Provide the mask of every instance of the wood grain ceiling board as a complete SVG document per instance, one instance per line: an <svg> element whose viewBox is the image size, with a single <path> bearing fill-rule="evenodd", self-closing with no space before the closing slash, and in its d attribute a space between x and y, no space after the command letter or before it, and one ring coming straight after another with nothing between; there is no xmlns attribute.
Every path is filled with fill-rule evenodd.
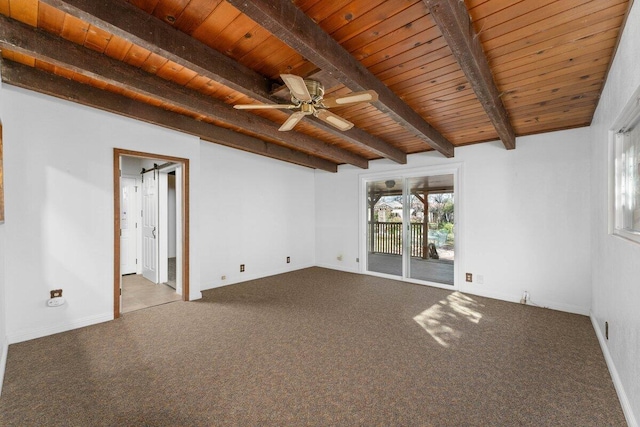
<svg viewBox="0 0 640 427"><path fill-rule="evenodd" d="M265 75L276 78L283 72L289 72L293 68L309 63L297 53L292 50L245 16L236 11L231 11L227 3L219 2L203 20L196 29L181 28L180 23L187 22L193 24L194 20L180 20L188 11L191 2L185 6L184 2L160 1L154 6L138 0L135 5L159 18L164 20L182 31L190 31L195 38ZM338 144L368 158L372 157L372 152L352 145L339 138L331 137L328 133L316 130L312 127L301 127L296 130L307 133L312 131L311 135L326 142ZM240 94L223 93L224 89L215 92L207 91L208 94L231 104L242 98ZM159 76L183 85L183 82L167 73L157 72ZM392 139L386 142L402 148L400 143ZM278 123L282 123L286 116L282 116ZM138 64L128 62L125 56L124 60L132 65ZM317 68L313 65L309 70ZM245 114L255 114L249 111ZM166 16L173 16L169 20ZM356 127L361 125L356 122ZM199 83L196 87L202 87ZM198 76L191 76L192 79Z"/></svg>
<svg viewBox="0 0 640 427"><path fill-rule="evenodd" d="M439 131L448 134L447 138L455 144L458 133L477 131L479 140L487 140L486 130L492 126L482 106L475 97L468 99L466 103L475 103L475 111L469 111L469 117L462 116L456 123L440 123L434 109L457 103L463 89L470 90L466 80L422 1L401 1L381 3L369 2L369 8L354 16L354 1L324 19L309 15L328 33L408 104L425 117L430 117L427 121ZM429 63L448 58L446 71L436 72L444 63L438 62L432 69ZM358 116L362 121L352 120L360 126L365 126L366 116ZM353 116L347 112L342 112L350 121ZM425 76L427 70L432 71L431 76ZM438 102L429 104L432 99Z"/></svg>
<svg viewBox="0 0 640 427"><path fill-rule="evenodd" d="M166 110L171 111L200 120L206 119L207 122L248 135L257 136L264 140L278 145L296 149L303 152L328 160L335 161L335 158L328 155L324 156L322 153L307 151L293 144L288 144L281 141L259 135L237 126L233 126L221 121L210 118L181 107L136 92L113 84L109 84L97 79L88 77L62 67L56 66L43 61L37 61L28 56L13 52L6 49L2 51L4 57L11 60L43 70L50 72L56 75L96 87L117 94L133 99L139 100L148 104L160 107ZM330 135L322 135L329 139L336 138ZM308 129L314 130L316 129L306 125ZM370 153L366 153L371 158L373 158Z"/></svg>
<svg viewBox="0 0 640 427"><path fill-rule="evenodd" d="M493 77L517 136L590 125L629 7L628 0L464 0L490 66ZM293 0L294 4L447 139L457 146L498 139L496 131L422 0ZM292 73L308 77L322 70L224 0L126 0L136 7L272 80L278 80L280 73ZM0 13L189 89L229 104L255 102L249 96L221 84L190 69L37 0L0 0ZM21 53L4 49L2 54L5 58L200 120L257 137L270 143L281 145L280 141L223 123L194 111L42 61ZM373 105L361 104L331 110L355 123L357 127L408 153L425 152L425 143ZM369 160L380 157L375 152L314 126L309 117L296 126L296 131ZM327 96L346 95L349 90L326 75L321 80L327 83ZM270 109L254 115L273 121L275 128L287 119L287 113ZM248 121L255 113L247 112Z"/></svg>
<svg viewBox="0 0 640 427"><path fill-rule="evenodd" d="M541 0L536 2L521 2L511 3L487 2L474 5L468 0L467 5L474 25L490 63L496 84L503 94L502 99L509 113L515 130L520 135L588 125L591 121L617 41L619 31L628 7L627 2L622 0L606 1L566 0L561 1Z"/></svg>
<svg viewBox="0 0 640 427"><path fill-rule="evenodd" d="M165 59L146 50L105 32L96 33L98 40L102 37L103 43L92 43L88 45L88 37L79 37L78 34L92 34L90 25L46 5L40 10L47 29L68 40L100 52L101 51L111 57L125 62L132 66L139 67L166 80L172 81L177 84L187 86L195 80L195 86L205 93L232 105L244 95L223 86L199 76L193 71ZM363 158L370 159L379 157L363 147L353 147L341 138L320 130L312 126L301 125L297 130L314 138L341 148L348 149ZM270 118L274 121L274 115L277 124L283 123L287 116L281 112L274 112ZM75 23L75 31L65 31L65 26L67 22ZM168 104L163 104L163 107L171 111L181 112Z"/></svg>
<svg viewBox="0 0 640 427"><path fill-rule="evenodd" d="M388 2L384 3L378 2L367 2L356 1L348 3L344 10L340 10L330 15L318 24L328 26L329 30L323 28L327 33L331 33L331 28L335 28L337 32L345 25L367 18L370 14L372 6L389 8L391 3L396 5L402 2ZM265 51L269 54L269 49L277 49L278 53L282 53L281 57L288 56L284 50L274 45L271 46L264 44L258 49ZM257 57L258 62L244 63L262 73L266 73L259 56ZM310 67L306 69L304 64L302 67L296 67L292 72L305 76L306 74L301 69L304 68L309 71L315 69ZM277 63L280 59L278 56L270 55L268 59L273 63ZM388 18L388 14L385 12L377 18L377 21ZM397 140L392 139L386 141L394 145L398 144ZM363 126L363 122L354 122L359 129ZM367 25L373 25L376 21L370 19ZM382 136L379 133L373 132L374 136ZM416 3L415 2L406 2L408 5ZM399 7L393 6L394 12ZM241 63L246 59L240 58ZM292 61L289 65L294 65ZM400 124L397 129L400 130Z"/></svg>
<svg viewBox="0 0 640 427"><path fill-rule="evenodd" d="M20 21L34 27L37 25L38 17L38 0L8 0L0 10L0 12L12 18Z"/></svg>
<svg viewBox="0 0 640 427"><path fill-rule="evenodd" d="M4 49L1 53L2 53L2 57L18 63L34 67L36 62L34 58L28 56L20 53Z"/></svg>
<svg viewBox="0 0 640 427"><path fill-rule="evenodd" d="M161 1L153 12L154 16L167 21L167 16L158 12L160 4L166 6L161 10L167 10L169 4L173 5L171 12L176 19L171 25L178 29L191 35L196 39L209 46L233 58L244 65L249 67L272 79L277 79L281 73L289 72L295 66L304 61L302 57L250 19L224 1L218 1L216 7L212 9L208 16L197 25L195 20L179 19L184 15L189 13L193 15L193 8L187 8L184 2L176 0ZM144 10L149 10L144 1L138 1L134 4Z"/></svg>
<svg viewBox="0 0 640 427"><path fill-rule="evenodd" d="M94 42L84 35L92 33L89 25L43 4L43 27L67 39L97 51L102 51L109 56L127 63L132 66L141 67L146 71L179 84L188 85L195 79L200 77L191 71L178 66L131 43L109 34L95 34ZM387 120L387 126L395 126L397 132L388 132L386 127L379 126L374 128L373 134L383 136L392 144L400 148L404 148L406 138L403 134L402 129L391 120ZM151 10L154 15L161 17L163 13L174 14L177 18L173 24L179 22L179 18L183 16L186 8L172 7L170 2L159 2L152 8L142 2L137 2L137 6L141 7L145 10ZM195 86L209 94L230 104L242 96L219 86L214 91L211 84L203 85L200 78ZM339 143L341 147L347 147L366 158L373 157L370 151L352 147L339 138L331 137L315 130L311 135L327 142ZM300 127L299 131L308 132L313 128ZM224 9L222 2L213 11ZM217 18L212 11L208 19ZM231 22L238 22L239 14ZM362 126L357 121L356 126ZM242 36L242 40L249 39ZM166 22L174 19L165 19ZM218 23L222 20L216 19Z"/></svg>

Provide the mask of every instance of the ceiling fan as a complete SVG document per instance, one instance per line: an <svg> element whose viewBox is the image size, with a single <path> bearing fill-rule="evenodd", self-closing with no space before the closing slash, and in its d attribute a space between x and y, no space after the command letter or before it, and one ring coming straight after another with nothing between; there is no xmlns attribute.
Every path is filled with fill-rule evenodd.
<svg viewBox="0 0 640 427"><path fill-rule="evenodd" d="M316 80L304 79L296 75L282 73L281 78L290 91L291 95L291 104L256 104L234 105L235 109L283 109L300 110L293 113L282 125L278 130L283 131L290 131L305 115L312 115L342 131L350 130L354 124L327 110L329 108L364 102L376 102L379 94L372 90L351 93L345 96L324 98L324 86Z"/></svg>

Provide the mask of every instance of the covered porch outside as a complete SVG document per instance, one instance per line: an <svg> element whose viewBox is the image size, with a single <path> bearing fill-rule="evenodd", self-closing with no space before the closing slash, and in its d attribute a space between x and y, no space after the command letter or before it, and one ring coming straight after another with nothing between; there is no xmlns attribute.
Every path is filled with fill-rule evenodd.
<svg viewBox="0 0 640 427"><path fill-rule="evenodd" d="M415 257L410 257L410 277L421 280L443 284L454 285L454 264L453 260L442 260L426 259ZM402 255L375 253L369 253L368 258L368 270L391 275L402 276Z"/></svg>
<svg viewBox="0 0 640 427"><path fill-rule="evenodd" d="M368 213L367 230L367 270L380 273L403 277L403 253L406 249L409 258L408 271L404 272L408 278L448 285L454 285L454 253L453 212L454 201L453 174L412 178L408 179L408 193L403 195L403 180L387 180L368 183L367 190ZM406 235L402 230L406 224Z"/></svg>

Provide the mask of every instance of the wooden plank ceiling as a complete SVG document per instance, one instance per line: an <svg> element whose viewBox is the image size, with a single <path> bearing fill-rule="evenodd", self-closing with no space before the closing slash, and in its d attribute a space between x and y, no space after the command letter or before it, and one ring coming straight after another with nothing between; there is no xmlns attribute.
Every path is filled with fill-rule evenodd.
<svg viewBox="0 0 640 427"><path fill-rule="evenodd" d="M335 171L340 163L366 168L370 159L387 158L402 165L407 154L435 150L451 158L455 147L501 139L506 149L515 149L515 136L586 126L591 122L631 2L624 0L468 0L464 2L441 0L173 0L0 0L0 47L3 56L2 77L5 82L186 132L210 141L316 169ZM356 124L354 128L344 132L308 115L289 133L277 130L292 112L284 110L233 110L234 104L289 103L289 93L278 76L286 73L322 81L326 97L373 89L379 94L379 101L334 108L330 111Z"/></svg>

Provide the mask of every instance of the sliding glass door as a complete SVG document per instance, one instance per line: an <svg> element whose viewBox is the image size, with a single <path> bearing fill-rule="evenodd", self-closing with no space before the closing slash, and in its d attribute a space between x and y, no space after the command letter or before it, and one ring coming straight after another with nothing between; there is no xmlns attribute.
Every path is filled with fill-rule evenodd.
<svg viewBox="0 0 640 427"><path fill-rule="evenodd" d="M395 179L390 178L382 181L375 181L367 183L367 201L368 211L367 216L367 246L368 250L367 267L369 271L398 276L403 276L403 249L404 245L403 218L404 211L403 180L399 178Z"/></svg>
<svg viewBox="0 0 640 427"><path fill-rule="evenodd" d="M449 285L454 285L454 198L453 175L435 175L408 179L408 196L411 209L410 224L410 247L407 277L414 279Z"/></svg>
<svg viewBox="0 0 640 427"><path fill-rule="evenodd" d="M366 190L367 222L366 220L367 271L389 275L442 285L454 285L455 239L455 217L454 174L441 174L405 178L399 177L367 181Z"/></svg>

